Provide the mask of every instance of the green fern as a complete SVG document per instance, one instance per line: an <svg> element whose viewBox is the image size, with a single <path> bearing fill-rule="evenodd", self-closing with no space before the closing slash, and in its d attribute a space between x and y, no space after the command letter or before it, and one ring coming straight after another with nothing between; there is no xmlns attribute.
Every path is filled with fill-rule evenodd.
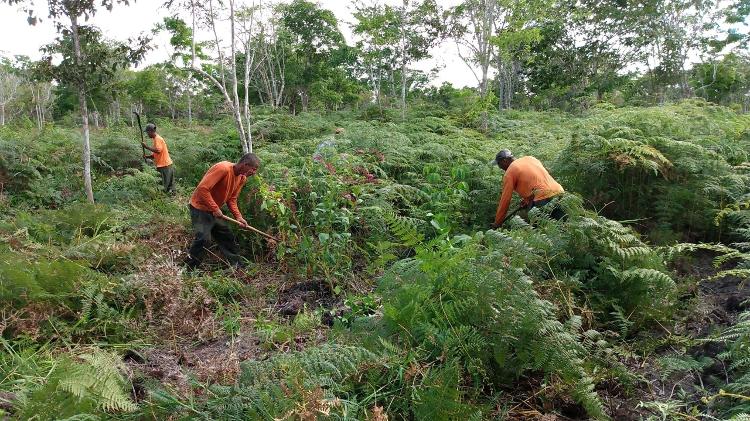
<svg viewBox="0 0 750 421"><path fill-rule="evenodd" d="M424 350L428 362L439 360L447 364L458 364L462 371L481 384L489 380L511 378L529 369L558 374L571 389L572 393L587 409L592 417L606 418L604 408L593 390L593 382L582 366L583 349L574 332L575 322L569 328L555 320L552 304L539 298L523 271L513 268L503 269L503 256L498 251L517 241L500 232L488 230L485 241L476 240L458 249L452 249L450 243L439 243L420 249L415 259L420 265L394 266L382 280L384 322L389 329L414 348Z"/></svg>
<svg viewBox="0 0 750 421"><path fill-rule="evenodd" d="M363 347L328 344L288 354L277 354L265 361L247 361L242 363L240 377L235 387L217 386L211 387L211 397L201 405L193 408L185 415L192 416L198 414L207 419L241 420L248 419L276 419L303 415L299 412L306 406L326 408L336 414L357 414L367 408L367 401L358 404L355 395L348 399L347 394L351 392L350 385L357 383L370 367L383 367L381 357ZM169 410L182 409L175 406L175 399L162 391L155 409L166 415ZM333 402L342 402L334 406Z"/></svg>
<svg viewBox="0 0 750 421"><path fill-rule="evenodd" d="M694 372L700 372L715 362L713 359L705 356L698 359L688 356L663 356L658 359L658 362L661 369L660 375L664 380L675 373Z"/></svg>
<svg viewBox="0 0 750 421"><path fill-rule="evenodd" d="M408 247L413 247L421 243L424 239L424 235L418 231L416 227L421 221L406 217L400 216L389 210L383 210L382 213L383 217L392 233L398 238L403 246Z"/></svg>
<svg viewBox="0 0 750 421"><path fill-rule="evenodd" d="M132 412L139 408L133 403L125 389L127 383L121 373L122 363L118 356L108 352L98 350L93 352L80 355L80 362L67 357L60 359L49 374L44 385L24 396L18 411L19 416L24 419L34 415L53 416L60 418L85 414L91 415L118 412Z"/></svg>

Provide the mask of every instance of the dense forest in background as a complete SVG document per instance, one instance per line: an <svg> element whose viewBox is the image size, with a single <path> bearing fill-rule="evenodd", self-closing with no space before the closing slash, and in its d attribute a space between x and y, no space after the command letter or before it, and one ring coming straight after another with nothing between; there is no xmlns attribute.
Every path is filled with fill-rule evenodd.
<svg viewBox="0 0 750 421"><path fill-rule="evenodd" d="M84 66L89 80L85 87L89 119L95 127L130 123L133 109L152 118L215 120L220 113L253 124L253 109L261 106L293 112L370 108L374 116L386 109L406 109L410 104L424 102L463 107L469 119L476 115L479 128L487 122L480 117L490 109L583 111L600 102L622 105L653 105L697 96L745 113L750 105L750 63L746 20L750 6L744 1L685 1L651 0L641 2L532 0L519 4L490 0L470 0L448 9L433 0L405 1L397 6L365 1L354 2L353 44L347 44L334 14L307 0L254 6L186 1L167 2L175 16L158 23L153 30L170 34L171 60L137 70L130 67L150 48L148 37L130 41L109 39L96 27L78 25L83 56L96 57L99 63L74 63L72 31L62 28L59 37L44 48L45 58L35 62L26 57L5 57L0 65L0 124L42 125L51 120L77 119L78 81L66 76L66 67ZM440 44L456 43L469 71L476 77L476 87L459 88L431 83L440 68L427 73L413 69L416 62L429 58L430 48ZM193 40L195 30L216 36L205 40Z"/></svg>
<svg viewBox="0 0 750 421"><path fill-rule="evenodd" d="M170 61L137 68L153 45L152 34L111 41L101 29L83 23L93 14L128 6L117 0L47 0L46 9L32 10L29 0L2 0L19 8L18 19L50 19L59 33L43 50L42 60L7 56L0 68L0 419L376 420L750 420L750 62L749 1L547 1L467 0L447 9L437 1L353 2L352 42L347 44L335 15L314 3L300 0L249 7L234 0L172 0L165 4L175 14L153 28L170 36ZM251 224L278 237L276 245L235 228L247 268L229 269L214 246L201 270L187 272L183 263L192 235L187 205L193 189L210 166L252 150L261 158L261 169L245 185L238 204ZM554 200L569 216L556 222L545 209L524 210L498 229L491 229L503 173L489 162L501 148L538 158L567 191ZM159 190L159 173L144 161L134 112L156 123L175 163L177 192L173 197ZM456 43L477 84L473 87L434 86L441 70L417 71L434 46Z"/></svg>

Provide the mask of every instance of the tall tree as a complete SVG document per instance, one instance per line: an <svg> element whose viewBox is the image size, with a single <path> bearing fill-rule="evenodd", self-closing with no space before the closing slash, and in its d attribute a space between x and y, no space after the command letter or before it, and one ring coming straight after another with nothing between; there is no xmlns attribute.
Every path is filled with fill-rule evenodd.
<svg viewBox="0 0 750 421"><path fill-rule="evenodd" d="M0 126L6 125L6 108L10 102L14 100L18 96L22 83L22 78L17 73L17 72L7 59L0 61Z"/></svg>
<svg viewBox="0 0 750 421"><path fill-rule="evenodd" d="M48 61L48 68L64 81L73 83L78 91L80 113L82 118L83 144L82 158L83 164L85 193L90 203L94 202L91 172L91 153L89 135L89 115L86 98L88 77L92 75L100 75L102 70L106 70L104 66L111 64L102 62L103 57L92 54L87 54L85 42L92 39L81 39L82 27L80 23L81 18L87 20L97 12L99 5L111 11L115 3L128 4L128 0L47 0L48 15L53 21L58 32L72 41L72 48L62 49L63 55L63 61L60 65L52 66L51 57ZM32 0L1 0L11 5L20 4L26 5L24 11L28 14L27 21L32 25L36 24L38 19L35 15ZM146 52L147 39L140 37L138 46L127 54L128 61L138 62ZM62 39L58 39L58 43L61 48L66 45Z"/></svg>
<svg viewBox="0 0 750 421"><path fill-rule="evenodd" d="M725 23L728 28L725 37L721 39L719 45L726 46L726 45L733 46L738 49L746 49L750 44L750 0L734 0L724 10Z"/></svg>
<svg viewBox="0 0 750 421"><path fill-rule="evenodd" d="M532 48L541 40L540 29L543 23L560 18L552 14L553 0L527 0L522 2L502 3L503 11L500 21L496 23L495 35L489 40L495 48L494 54L496 63L498 95L498 109L506 109L510 108L521 63L531 52Z"/></svg>
<svg viewBox="0 0 750 421"><path fill-rule="evenodd" d="M692 70L691 84L696 94L718 104L730 105L735 104L742 104L743 112L747 112L748 101L750 97L750 59L747 55L743 56L734 53L730 53L720 60L713 60L695 65Z"/></svg>
<svg viewBox="0 0 750 421"><path fill-rule="evenodd" d="M371 2L359 1L355 5L354 15L356 22L353 26L353 34L359 38L355 44L358 50L358 73L365 78L372 93L373 99L377 104L381 105L383 86L389 75L393 73L398 59L396 47L398 43L401 31L399 27L400 16L397 9L389 6L385 6L375 1Z"/></svg>
<svg viewBox="0 0 750 421"><path fill-rule="evenodd" d="M715 0L645 0L638 2L626 2L619 0L581 0L579 4L569 0L585 12L580 14L579 27L589 40L596 40L600 46L609 46L601 51L612 50L614 45L620 52L622 62L645 67L653 95L658 102L666 102L670 90L676 91L676 97L685 97L691 94L688 78L689 74L687 67L689 59L706 46L709 33L714 30L724 9L720 6L726 5Z"/></svg>
<svg viewBox="0 0 750 421"><path fill-rule="evenodd" d="M430 57L430 49L441 41L446 33L446 27L442 10L434 0L403 0L399 6L384 5L376 1L360 1L355 4L355 17L357 21L353 28L354 33L359 39L356 45L360 53L360 73L366 76L368 84L372 90L374 99L379 103L384 79L389 78L392 93L396 91L395 77L398 73L400 89L400 102L403 119L406 111L406 97L413 79L410 67L413 63Z"/></svg>
<svg viewBox="0 0 750 421"><path fill-rule="evenodd" d="M591 9L576 8L572 1L558 2L550 11L538 27L539 37L532 48L523 55L520 68L521 78L531 101L539 106L567 108L571 105L588 102L579 100L586 96L595 95L599 100L607 92L613 90L624 79L621 74L627 65L633 63L638 59L627 38L619 38L612 30L611 26L591 16Z"/></svg>
<svg viewBox="0 0 750 421"><path fill-rule="evenodd" d="M503 11L499 0L467 0L452 9L451 18L452 33L458 45L458 51L459 55L477 80L480 97L482 101L486 100L489 93L489 77L493 54L493 48L492 39L496 32L497 24L500 20L500 16ZM481 119L482 130L487 130L487 114L484 110ZM477 73L475 67L479 68Z"/></svg>
<svg viewBox="0 0 750 421"><path fill-rule="evenodd" d="M35 63L27 56L16 56L16 67L20 70L25 85L23 90L24 100L28 108L28 114L36 121L38 130L42 130L53 99L53 86L51 82L39 78L35 73Z"/></svg>
<svg viewBox="0 0 750 421"><path fill-rule="evenodd" d="M237 18L235 4L235 0L228 0L226 9L219 1L210 0L206 3L200 3L195 0L187 0L179 4L171 0L166 3L167 7L186 7L190 10L192 21L192 33L195 34L198 22L203 21L205 26L214 34L213 47L216 55L215 66L198 61L199 44L193 35L191 38L191 48L192 52L190 69L198 74L219 90L226 106L231 112L238 134L243 152L251 152L253 148L251 136L243 124L242 106L239 99L238 88L237 48L238 46L236 22ZM222 43L218 35L227 22L230 37L228 45Z"/></svg>
<svg viewBox="0 0 750 421"><path fill-rule="evenodd" d="M435 0L403 0L398 13L399 17L400 39L398 55L400 59L401 69L401 101L402 119L405 119L406 105L406 99L409 67L411 63L430 57L430 49L442 40L443 36L446 32L442 11Z"/></svg>
<svg viewBox="0 0 750 421"><path fill-rule="evenodd" d="M193 111L193 96L194 84L192 73L189 68L191 63L191 52L193 41L193 31L184 20L178 17L165 17L162 24L157 26L156 30L166 30L170 35L170 45L173 49L168 68L175 75L173 76L184 83L182 89L187 100L187 111L188 123L192 125ZM196 54L202 59L206 58L203 52L203 44L196 44Z"/></svg>
<svg viewBox="0 0 750 421"><path fill-rule="evenodd" d="M246 68L251 71L249 82L245 85L252 85L256 92L261 103L275 109L281 107L285 102L287 58L292 55L288 37L280 36L282 29L281 18L282 8L262 4L253 10L253 25L243 28L244 36L243 42L246 50L245 55L251 55L247 51L252 50L252 59L245 61ZM250 96L249 86L245 86L246 96ZM249 62L255 63L248 69Z"/></svg>
<svg viewBox="0 0 750 421"><path fill-rule="evenodd" d="M302 0L295 0L289 4L281 6L281 26L279 35L280 41L290 47L290 54L286 60L287 89L292 90L291 105L293 111L298 110L297 103L303 112L307 110L310 100L311 86L315 81L325 77L331 69L341 64L338 59L343 58L336 53L345 46L344 39L338 27L338 22L335 16L331 11L320 8L317 4Z"/></svg>

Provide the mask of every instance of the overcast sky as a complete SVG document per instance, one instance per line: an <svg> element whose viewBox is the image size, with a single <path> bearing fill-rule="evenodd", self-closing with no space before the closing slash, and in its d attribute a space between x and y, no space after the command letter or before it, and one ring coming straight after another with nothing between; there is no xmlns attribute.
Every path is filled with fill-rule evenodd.
<svg viewBox="0 0 750 421"><path fill-rule="evenodd" d="M36 0L37 9L44 22L30 27L26 21L26 17L18 6L0 5L0 56L28 55L33 59L40 58L39 48L54 39L56 34L50 20L46 18L46 0ZM100 27L107 38L118 40L124 40L144 32L148 32L166 16L170 15L169 11L161 7L163 0L130 0L131 6L116 5L112 13L102 9L90 22ZM438 85L445 81L451 82L456 86L476 86L476 80L470 71L458 56L455 43L451 40L433 49L433 59L417 64L414 68L427 71L437 66L441 68L437 78L432 83ZM353 43L350 25L354 20L350 6L351 2L346 0L318 0L321 6L334 12L338 19L340 28L350 44ZM149 52L144 63L139 67L167 60L169 48L168 37L163 34L154 38L153 43L154 49ZM442 6L449 7L457 4L460 0L437 0ZM197 40L208 39L208 34L199 33ZM384 0L385 3L399 4L402 0ZM238 3L250 4L253 0L238 0Z"/></svg>

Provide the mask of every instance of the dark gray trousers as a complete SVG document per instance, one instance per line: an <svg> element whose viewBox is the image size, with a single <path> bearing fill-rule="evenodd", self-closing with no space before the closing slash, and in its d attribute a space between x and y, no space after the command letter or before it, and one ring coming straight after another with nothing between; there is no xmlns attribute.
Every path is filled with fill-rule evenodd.
<svg viewBox="0 0 750 421"><path fill-rule="evenodd" d="M168 193L175 193L174 178L175 171L173 165L169 165L169 166L157 168L157 171L161 174L163 183L164 191Z"/></svg>
<svg viewBox="0 0 750 421"><path fill-rule="evenodd" d="M206 252L206 246L213 237L224 257L230 265L237 266L241 265L241 259L238 253L238 246L235 238L225 221L217 219L210 213L195 208L191 205L189 205L192 226L194 234L194 239L189 249L189 255L187 263L189 267L194 268L200 264Z"/></svg>
<svg viewBox="0 0 750 421"><path fill-rule="evenodd" d="M564 219L567 215L564 210L560 207L558 203L555 203L553 208L550 211L550 217L556 220L560 220ZM536 207L542 208L547 206L551 202L554 196L549 198L537 201L532 202L532 206L529 209Z"/></svg>

